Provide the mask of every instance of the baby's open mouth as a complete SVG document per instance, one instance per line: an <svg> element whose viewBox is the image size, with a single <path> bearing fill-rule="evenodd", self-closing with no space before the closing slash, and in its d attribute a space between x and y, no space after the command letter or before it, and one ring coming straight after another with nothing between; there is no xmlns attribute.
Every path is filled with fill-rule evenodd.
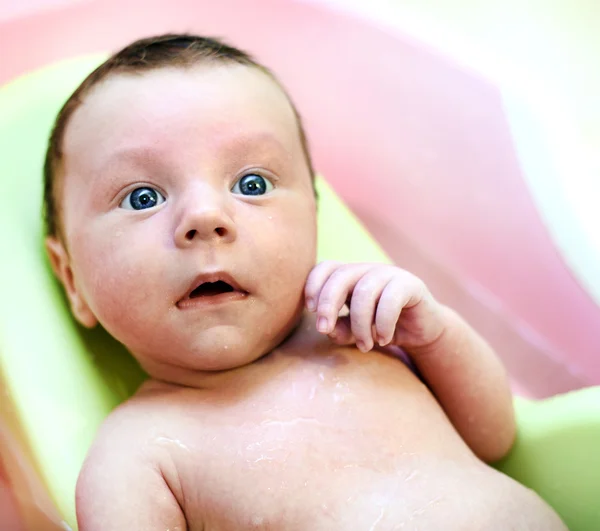
<svg viewBox="0 0 600 531"><path fill-rule="evenodd" d="M180 309L196 306L200 303L204 304L209 302L213 303L231 301L245 298L249 294L236 281L229 273L221 272L222 273L202 274L195 278L191 284L187 292L177 304Z"/></svg>
<svg viewBox="0 0 600 531"><path fill-rule="evenodd" d="M213 296L217 295L236 291L233 286L228 283L220 280L215 282L203 282L190 293L189 299L193 299L198 297Z"/></svg>

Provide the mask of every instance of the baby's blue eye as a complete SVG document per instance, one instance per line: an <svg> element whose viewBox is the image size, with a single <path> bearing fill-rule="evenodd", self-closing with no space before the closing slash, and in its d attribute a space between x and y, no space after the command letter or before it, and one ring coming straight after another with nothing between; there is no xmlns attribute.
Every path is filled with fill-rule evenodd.
<svg viewBox="0 0 600 531"><path fill-rule="evenodd" d="M232 189L232 192L237 194L255 196L264 194L273 189L272 183L268 179L256 174L247 174L238 180L234 185Z"/></svg>
<svg viewBox="0 0 600 531"><path fill-rule="evenodd" d="M164 202L165 198L156 189L148 187L140 187L129 193L123 200L120 205L121 208L132 210L141 210L151 208Z"/></svg>

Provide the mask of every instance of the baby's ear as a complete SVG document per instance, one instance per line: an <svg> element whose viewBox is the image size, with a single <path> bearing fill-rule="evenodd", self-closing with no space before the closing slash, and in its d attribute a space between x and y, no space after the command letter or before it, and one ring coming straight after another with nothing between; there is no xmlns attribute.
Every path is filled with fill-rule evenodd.
<svg viewBox="0 0 600 531"><path fill-rule="evenodd" d="M70 263L70 258L62 242L56 236L48 236L45 241L45 245L51 266L55 274L63 285L71 306L72 312L77 320L84 326L88 328L93 328L97 323L97 319L89 307L83 295L78 288Z"/></svg>

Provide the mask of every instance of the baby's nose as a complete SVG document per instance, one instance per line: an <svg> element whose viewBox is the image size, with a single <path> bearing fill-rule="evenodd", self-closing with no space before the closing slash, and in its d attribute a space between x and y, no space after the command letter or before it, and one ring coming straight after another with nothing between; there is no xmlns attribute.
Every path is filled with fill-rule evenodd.
<svg viewBox="0 0 600 531"><path fill-rule="evenodd" d="M232 242L236 237L236 228L232 218L225 205L226 199L218 197L215 193L205 193L198 197L190 197L186 203L179 223L175 231L175 243L181 247L186 247L197 241L215 241Z"/></svg>

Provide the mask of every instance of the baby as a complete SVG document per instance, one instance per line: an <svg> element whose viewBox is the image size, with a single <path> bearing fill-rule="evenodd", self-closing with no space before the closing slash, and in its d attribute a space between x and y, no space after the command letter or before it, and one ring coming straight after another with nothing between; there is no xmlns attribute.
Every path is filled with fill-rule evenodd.
<svg viewBox="0 0 600 531"><path fill-rule="evenodd" d="M235 531L249 529L292 531L373 530L565 530L559 518L537 495L485 464L505 456L514 441L515 427L511 397L504 369L490 347L456 313L436 301L419 278L390 265L325 262L316 265L316 207L311 160L299 115L274 75L243 52L215 40L187 35L167 35L135 42L110 58L84 81L61 110L52 133L45 166L46 245L53 269L64 285L75 317L86 328L101 324L130 351L150 377L133 397L114 411L104 423L81 471L75 496L80 531ZM407 354L418 375L402 360L400 349Z"/></svg>

